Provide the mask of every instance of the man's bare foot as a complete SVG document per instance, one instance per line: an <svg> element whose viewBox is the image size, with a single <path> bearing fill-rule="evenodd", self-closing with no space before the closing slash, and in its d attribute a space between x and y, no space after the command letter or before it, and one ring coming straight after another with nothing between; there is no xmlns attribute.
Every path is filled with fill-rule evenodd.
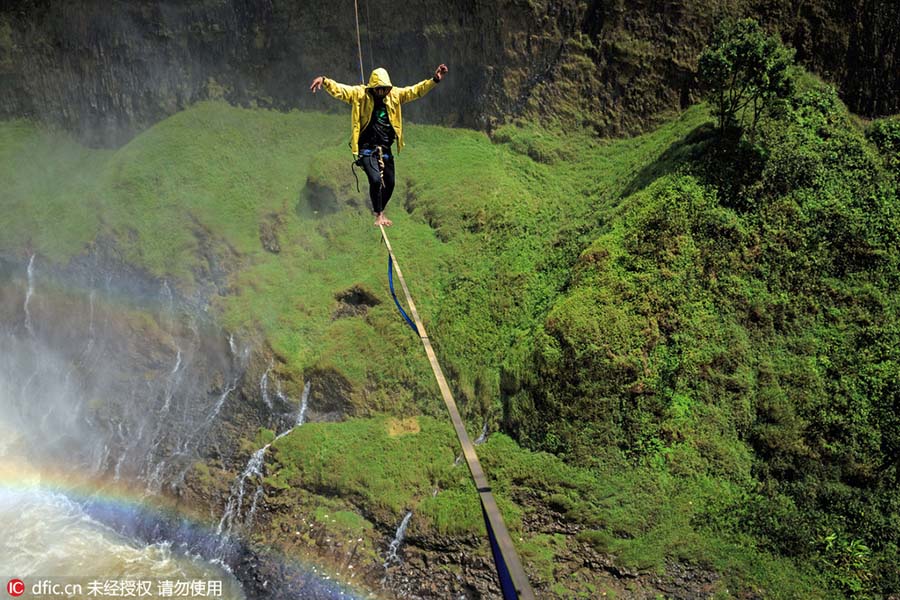
<svg viewBox="0 0 900 600"><path fill-rule="evenodd" d="M385 226L392 226L392 221L382 216L382 224Z"/></svg>

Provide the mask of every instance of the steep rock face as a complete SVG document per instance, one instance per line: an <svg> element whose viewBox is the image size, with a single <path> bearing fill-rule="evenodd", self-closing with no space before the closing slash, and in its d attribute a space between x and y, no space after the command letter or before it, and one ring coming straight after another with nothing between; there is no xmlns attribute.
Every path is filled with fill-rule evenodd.
<svg viewBox="0 0 900 600"><path fill-rule="evenodd" d="M797 49L799 60L837 85L853 110L868 116L900 111L897 47L900 36L900 7L885 0L818 0L797 6L786 0L667 2L608 0L506 0L498 3L461 0L445 3L428 0L404 6L403 11L365 1L359 3L364 70L387 65L395 82L403 86L428 77L435 64L446 61L453 70L441 89L409 107L407 115L415 120L490 129L494 123L515 115L540 116L566 124L587 124L606 135L638 132L663 115L696 99L695 59L715 22L727 16L755 15ZM59 3L46 0L22 0L0 7L0 117L28 116L67 127L92 145L118 145L156 121L199 99L223 97L236 104L284 108L342 109L328 97L308 94L308 81L322 73L352 84L359 79L353 5L349 0L330 3L236 0L190 2L121 0L114 3L87 0Z"/></svg>

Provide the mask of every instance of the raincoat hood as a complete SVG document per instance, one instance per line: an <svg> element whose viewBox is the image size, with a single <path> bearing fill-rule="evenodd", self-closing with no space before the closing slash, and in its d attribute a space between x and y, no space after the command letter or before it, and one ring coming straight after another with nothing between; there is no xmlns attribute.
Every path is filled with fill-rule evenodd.
<svg viewBox="0 0 900 600"><path fill-rule="evenodd" d="M391 87L391 91L382 98L388 118L396 133L398 153L404 144L401 105L422 97L437 85L433 78L426 79L412 86L394 87L385 68L378 68L372 71L368 85L346 85L325 77L323 81L323 87L331 96L351 105L351 129L350 148L354 155L359 155L358 139L360 135L371 119L375 103L374 95L368 91L376 87Z"/></svg>
<svg viewBox="0 0 900 600"><path fill-rule="evenodd" d="M382 68L375 68L372 72L368 83L366 87L370 89L378 87L393 87L386 69Z"/></svg>

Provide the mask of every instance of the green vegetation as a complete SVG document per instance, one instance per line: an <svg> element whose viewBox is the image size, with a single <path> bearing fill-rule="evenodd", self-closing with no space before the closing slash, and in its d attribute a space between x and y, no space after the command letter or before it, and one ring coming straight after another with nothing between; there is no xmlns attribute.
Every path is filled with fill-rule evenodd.
<svg viewBox="0 0 900 600"><path fill-rule="evenodd" d="M867 130L867 136L876 146L884 157L887 168L892 171L895 176L900 178L900 117L894 117L874 121Z"/></svg>
<svg viewBox="0 0 900 600"><path fill-rule="evenodd" d="M559 453L572 463L601 468L622 459L626 464L657 465L687 481L713 476L742 490L698 520L720 532L745 532L757 538L757 545L817 566L837 594L878 595L898 589L898 412L897 375L900 308L896 293L900 268L894 249L900 237L896 185L876 151L854 125L832 89L807 78L779 116L762 123L756 143L725 139L698 130L671 150L679 164L660 165L655 172L668 172L624 200L623 207L580 256L568 290L556 301L535 338L535 372L511 406L525 409L516 419L523 443Z"/></svg>
<svg viewBox="0 0 900 600"><path fill-rule="evenodd" d="M274 443L276 466L267 481L274 489L287 489L301 484L309 489L322 490L352 501L384 523L399 522L407 510L415 507L419 516L415 525L420 528L426 523L437 532L457 534L483 530L478 499L465 466L454 467L456 441L451 428L433 418L419 417L420 431L391 436L391 420L384 418L351 420L339 426L322 423L309 423ZM434 489L445 490L438 497L431 498Z"/></svg>
<svg viewBox="0 0 900 600"><path fill-rule="evenodd" d="M744 19L737 21L725 21L715 30L710 46L699 56L698 75L717 116L720 130L725 131L727 127L744 127L744 115L748 114L746 126L751 135L755 134L760 117L769 110L775 101L789 97L793 91L792 67L793 51L784 47L776 36L767 36L754 19Z"/></svg>
<svg viewBox="0 0 900 600"><path fill-rule="evenodd" d="M602 552L613 553L624 567L663 572L666 558L706 564L726 574L720 589L777 588L777 597L796 597L820 592L810 575L797 571L791 565L753 547L752 539L746 536L722 539L694 524L740 496L740 488L707 476L692 482L658 468L596 470L571 466L551 454L521 449L511 438L497 433L478 449L504 517L523 556L532 566L531 575L536 584L549 587L558 581L553 571L560 556L578 554L580 543L587 543ZM457 446L451 426L442 420L418 417L419 431L392 436L392 418L356 419L339 424L309 423L274 443L274 461L266 483L279 493L302 487L322 496L344 498L384 525L398 523L408 509L414 511L409 533L414 536L477 535L484 541L485 532L478 498L464 464L453 466ZM568 521L587 527L577 537L528 532L521 527L524 514L545 512L548 507ZM588 594L590 581L566 581L559 595ZM480 551L486 555L490 552L484 543ZM326 510L336 519L334 506ZM523 497L531 498L530 502L513 501Z"/></svg>
<svg viewBox="0 0 900 600"><path fill-rule="evenodd" d="M431 337L473 432L485 421L516 436L494 435L479 451L505 514L540 585L561 595L589 597L603 582L557 582L555 565L586 544L630 568L660 571L673 559L721 572L718 593L772 597L883 597L899 589L900 327L896 119L877 121L862 132L831 89L807 75L750 138L719 136L705 107L694 107L650 134L618 142L512 122L492 134L410 125L408 146L398 159L399 185L390 206L392 242ZM206 102L155 126L118 151L92 151L21 121L0 125L0 184L6 191L0 252L39 255L61 263L108 236L128 261L191 292L212 275L223 278L214 306L229 329L260 337L279 356L281 374L329 381L348 398L353 418L341 424L307 424L274 443L269 484L280 501L289 502L297 484L328 500L328 524L348 537L416 511L412 529L422 535L482 535L480 512L463 467L452 467L457 450L420 345L397 314L386 289L386 257L361 195L351 188L345 117L243 110ZM578 528L578 535L526 532L527 516L550 509ZM359 315L335 318L340 293L357 285L381 301ZM272 432L259 431L255 446L272 439ZM415 425L390 419L419 415Z"/></svg>

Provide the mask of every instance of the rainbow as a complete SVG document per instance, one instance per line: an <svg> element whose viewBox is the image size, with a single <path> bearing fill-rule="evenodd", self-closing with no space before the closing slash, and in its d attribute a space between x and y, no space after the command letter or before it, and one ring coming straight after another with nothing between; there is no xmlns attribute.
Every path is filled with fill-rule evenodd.
<svg viewBox="0 0 900 600"><path fill-rule="evenodd" d="M140 540L143 544L168 544L194 559L201 558L214 567L232 571L225 565L238 563L242 555L253 551L241 541L236 539L228 540L216 535L214 524L189 514L174 499L158 496L150 496L142 489L109 478L85 477L71 471L44 469L37 470L21 460L11 461L9 456L0 458L0 493L61 495L79 507L89 518L128 540ZM278 572L288 573L285 584L295 597L304 597L304 592L316 598L351 599L374 596L338 581L318 567L274 551L266 551L265 561L278 563ZM239 568L234 578L242 580ZM252 597L252 590L246 590L248 596Z"/></svg>

